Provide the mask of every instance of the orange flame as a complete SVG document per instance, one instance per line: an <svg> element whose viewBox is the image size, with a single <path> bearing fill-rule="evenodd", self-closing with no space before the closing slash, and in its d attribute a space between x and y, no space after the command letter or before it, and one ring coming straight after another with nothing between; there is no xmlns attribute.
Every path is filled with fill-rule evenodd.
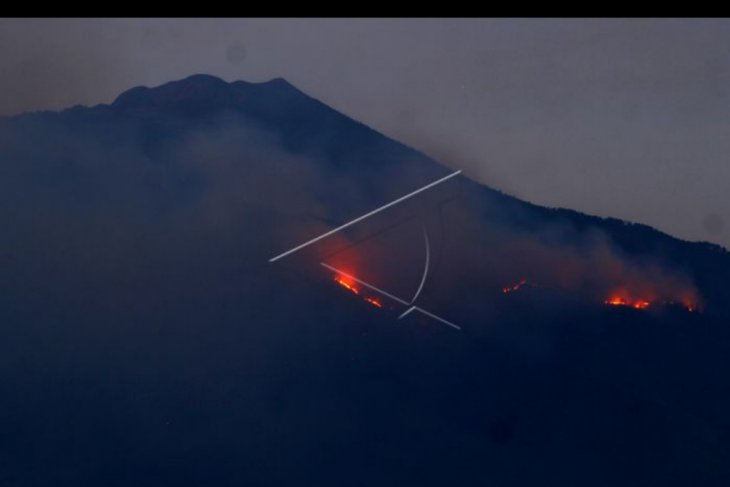
<svg viewBox="0 0 730 487"><path fill-rule="evenodd" d="M509 293L519 290L521 287L527 284L527 280L526 279L522 279L516 284L515 285L506 287L502 289L502 292L506 294Z"/></svg>
<svg viewBox="0 0 730 487"><path fill-rule="evenodd" d="M649 308L651 306L651 302L643 299L634 298L634 299L615 294L604 301L605 304L615 306L626 306L641 310Z"/></svg>
<svg viewBox="0 0 730 487"><path fill-rule="evenodd" d="M340 285L353 293L357 295L361 295L365 301L374 306L379 308L383 308L382 302L377 298L370 296L363 296L360 289L351 278L342 275L336 274L333 279Z"/></svg>
<svg viewBox="0 0 730 487"><path fill-rule="evenodd" d="M690 313L701 311L700 303L695 293L691 291L687 291L678 296L679 300L671 299L666 299L667 297L651 291L640 293L623 286L614 289L604 301L605 305L630 307L639 310L646 310L654 306L662 306L671 305L680 306ZM526 286L535 287L544 287L522 278L520 281L513 285L502 288L503 294L507 294L517 291Z"/></svg>
<svg viewBox="0 0 730 487"><path fill-rule="evenodd" d="M383 307L382 303L376 298L368 297L364 299L369 303L379 308L381 308Z"/></svg>
<svg viewBox="0 0 730 487"><path fill-rule="evenodd" d="M626 306L641 310L644 310L654 305L655 303L646 299L631 297L629 293L624 290L619 290L611 294L609 298L604 301L605 304L615 306ZM694 312L698 310L697 304L692 299L684 299L680 301L668 300L656 301L661 305L677 305L681 306L689 312Z"/></svg>
<svg viewBox="0 0 730 487"><path fill-rule="evenodd" d="M342 286L355 294L360 294L360 290L354 283L351 279L339 275L335 275L334 280Z"/></svg>

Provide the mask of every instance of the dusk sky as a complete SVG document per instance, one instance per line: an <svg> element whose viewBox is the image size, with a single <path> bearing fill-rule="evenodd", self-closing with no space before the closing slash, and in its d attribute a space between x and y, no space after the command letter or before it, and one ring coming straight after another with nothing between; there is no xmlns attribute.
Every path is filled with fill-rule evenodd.
<svg viewBox="0 0 730 487"><path fill-rule="evenodd" d="M263 81L281 76L313 97L493 187L540 205L567 207L592 214L617 217L646 224L685 239L710 241L730 247L730 102L730 23L726 20L393 20L287 19L163 20L159 19L87 20L0 20L0 115L111 102L119 93L137 85L154 86L196 73L207 73L229 80Z"/></svg>

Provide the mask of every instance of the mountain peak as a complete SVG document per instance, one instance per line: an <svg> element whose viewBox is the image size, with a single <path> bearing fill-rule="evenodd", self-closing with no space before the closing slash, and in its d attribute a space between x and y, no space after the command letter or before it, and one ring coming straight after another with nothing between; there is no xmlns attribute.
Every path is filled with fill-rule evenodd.
<svg viewBox="0 0 730 487"><path fill-rule="evenodd" d="M241 80L235 81L230 83L218 77L206 74L195 74L179 80L173 81L154 87L138 86L124 92L115 99L111 106L124 111L140 111L173 110L179 112L209 112L231 107L250 95L253 90L267 89L279 91L283 89L287 91L300 92L296 88L283 78L278 77L262 83L253 83Z"/></svg>
<svg viewBox="0 0 730 487"><path fill-rule="evenodd" d="M296 89L294 86L285 79L281 77L276 77L264 83L262 83L270 86L283 87Z"/></svg>
<svg viewBox="0 0 730 487"><path fill-rule="evenodd" d="M217 77L213 75L202 73L196 73L185 78L178 80L172 81L166 84L189 84L193 83L202 84L228 84L221 78Z"/></svg>

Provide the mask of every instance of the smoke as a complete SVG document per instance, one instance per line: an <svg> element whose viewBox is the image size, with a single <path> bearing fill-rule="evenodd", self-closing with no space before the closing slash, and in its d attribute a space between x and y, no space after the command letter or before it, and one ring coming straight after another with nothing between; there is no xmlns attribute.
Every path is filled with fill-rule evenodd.
<svg viewBox="0 0 730 487"><path fill-rule="evenodd" d="M314 133L312 150L303 150L253 119L226 112L194 120L155 114L119 116L102 107L6 119L0 122L0 222L7 231L0 247L8 303L23 308L51 302L78 309L93 305L105 308L155 311L166 300L203 300L220 286L241 291L245 303L265 302L267 287L256 284L277 271L266 263L271 257L443 176L448 170L355 124L352 136L344 129ZM359 224L287 260L307 278L328 274L318 265L322 260L409 301L424 273L424 227L430 238L431 263L419 304L437 313L463 307L479 320L486 304L502 302L502 288L524 279L538 287L537 293L553 291L588 304L600 304L615 292L654 302L701 303L701 297L689 274L662 256L623 251L612 236L594 226L579 229L571 219L529 206L459 178Z"/></svg>
<svg viewBox="0 0 730 487"><path fill-rule="evenodd" d="M153 306L157 293L140 293L141 288L159 286L173 293L185 285L197 286L196 276L256 269L257 274L267 271L261 267L273 255L306 240L432 179L435 168L423 169L422 161L398 148L397 163L383 164L376 147L366 154L355 154L363 163L340 167L327 152L329 146L340 142L338 133L317 142L315 155L288 150L278 134L245 117L224 112L202 121L176 120L153 114L139 118L110 115L105 107L26 116L3 120L0 126L0 199L0 223L8 231L0 246L6 274L15 280L14 293L30 289L41 281L49 293L94 296L102 300L110 297L109 286L119 296L132 296ZM326 255L351 244L350 236L341 233L318 249ZM386 143L382 149L386 153L398 145Z"/></svg>
<svg viewBox="0 0 730 487"><path fill-rule="evenodd" d="M422 459L453 460L438 485L460 470L467 484L483 467L484 451L533 443L527 458L545 461L544 451L563 451L602 435L617 452L629 444L633 458L663 446L645 441L667 431L665 422L645 431L643 417L621 424L630 433L614 439L617 400L656 384L689 397L710 398L725 385L713 371L726 355L722 341L686 334L676 349L670 332L617 334L607 327L597 347L582 319L567 320L577 333L554 334L553 319L529 301L536 294L579 293L581 302L600 303L616 284L667 295L691 283L674 264L621 249L611 234L585 231L569 220L506 198L461 179L407 201L274 266L268 258L437 179L450 171L396 145L350 135L337 120L325 125L310 152L254 119L228 113L191 117L163 112L121 113L110 106L0 120L0 377L8 435L0 437L0 458L10 458L9 482L45 484L60 477L78 485L107 485L123 470L122 482L206 483L212 472L217 483L288 483L303 471L327 472L334 486L354 471L364 472L365 484L383 483L369 456L384 444L389 457L410 462L428 484ZM421 327L415 312L398 323L394 309L374 307L331 282L318 262L325 259L408 300L423 273L425 225L430 239L431 269L418 305L462 326L463 334L429 321ZM505 318L501 288L524 277L546 287L525 289L523 320ZM686 421L676 443L694 449L694 422ZM503 473L507 480L523 472L524 454ZM713 406L711 418L723 418L727 402L699 401ZM512 332L515 340L500 340L499 330ZM451 456L454 444L469 455ZM564 437L566 418L575 436ZM604 449L597 449L592 457L604 461ZM561 306L561 319L575 308Z"/></svg>
<svg viewBox="0 0 730 487"><path fill-rule="evenodd" d="M660 253L627 252L620 247L612 236L596 225L578 229L569 219L539 211L530 212L523 207L509 204L507 200L492 198L484 191L482 201L470 194L474 187L468 186L462 198L445 205L433 226L440 229L444 243L437 256L438 263L425 293L435 305L448 308L463 300L484 303L503 301L503 288L527 279L533 295L547 294L567 297L586 304L601 304L613 294L617 293L654 303L677 303L695 309L702 304L702 298L689 272Z"/></svg>
<svg viewBox="0 0 730 487"><path fill-rule="evenodd" d="M19 119L2 132L0 194L0 222L7 233L0 246L4 273L11 285L11 295L39 297L53 295L62 301L119 299L154 306L161 292L177 293L186 286L197 287L201 274L209 276L231 272L264 260L273 249L321 227L327 211L314 196L327 183L313 160L283 151L272 139L271 135L249 123L225 122L180 136L168 134L153 127L117 126L70 128L75 122L72 113L55 122L37 118Z"/></svg>
<svg viewBox="0 0 730 487"><path fill-rule="evenodd" d="M383 215L376 216L315 246L312 252L304 255L301 261L326 261L334 267L378 286L403 299L409 299L422 277L424 252L421 229L426 227L433 252L425 290L419 303L439 309L452 309L470 301L499 304L503 288L525 279L537 293L551 292L585 305L601 305L612 296L620 296L628 302L638 300L656 304L676 303L696 311L702 304L700 293L689 274L659 254L632 254L622 250L606 232L595 227L579 231L567 220L542 221L539 215L525 216L522 209L504 207L497 201L490 202L493 213L503 213L501 222L492 222L483 216L483 209L472 205L470 199L445 198L453 189L440 190L429 204L418 200ZM303 225L302 235L315 236L332 227L319 227ZM524 225L526 219L540 230L528 232L513 222L520 221ZM483 310L474 312L472 319L483 314ZM360 213L350 213L351 218Z"/></svg>

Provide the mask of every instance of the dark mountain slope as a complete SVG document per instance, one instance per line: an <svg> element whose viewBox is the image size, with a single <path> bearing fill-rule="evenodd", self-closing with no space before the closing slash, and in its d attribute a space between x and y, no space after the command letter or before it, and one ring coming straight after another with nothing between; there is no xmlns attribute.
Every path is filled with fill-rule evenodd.
<svg viewBox="0 0 730 487"><path fill-rule="evenodd" d="M199 75L154 88L133 88L110 104L0 119L0 449L0 484L33 486L286 485L719 485L727 485L730 477L729 306L730 255L711 244L683 242L648 227L529 204L463 178L372 219L315 248L271 265L269 257L449 173L450 169L328 108L280 79L255 85ZM430 233L432 269L418 303L462 325L461 333L415 313L398 321L402 309L385 299L378 309L332 281L315 258L342 265L391 289L413 290L406 274L420 276L423 259L422 225ZM617 285L654 301L647 310L602 303ZM662 299L701 300L702 312L662 303ZM516 292L501 292L523 277L531 282Z"/></svg>

